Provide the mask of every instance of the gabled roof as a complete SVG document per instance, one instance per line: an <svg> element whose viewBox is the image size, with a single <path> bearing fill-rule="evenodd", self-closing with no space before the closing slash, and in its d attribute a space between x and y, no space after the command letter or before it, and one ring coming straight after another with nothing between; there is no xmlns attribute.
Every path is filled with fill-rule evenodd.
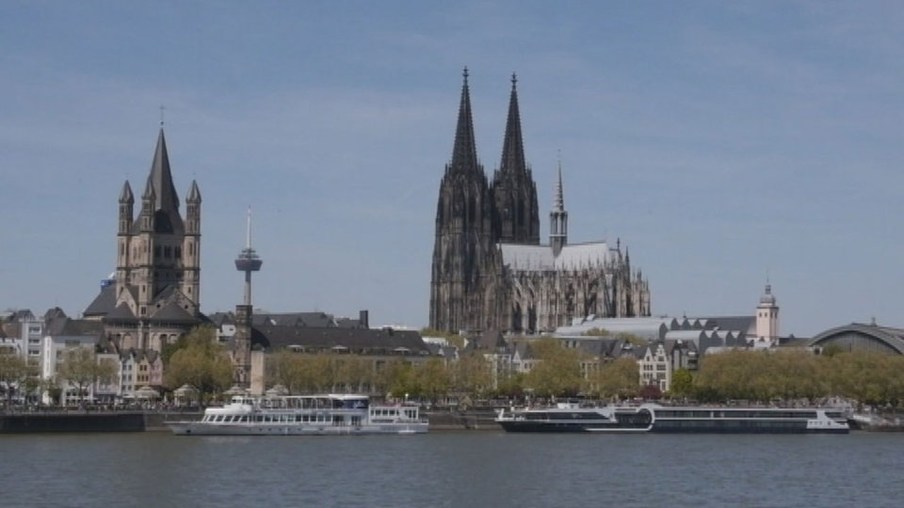
<svg viewBox="0 0 904 508"><path fill-rule="evenodd" d="M745 335L755 326L756 320L756 316L721 316L707 317L699 318L706 321L707 327L709 329L715 326L723 330L731 330L740 332Z"/></svg>
<svg viewBox="0 0 904 508"><path fill-rule="evenodd" d="M116 301L116 284L109 284L109 285L102 287L100 292L84 311L82 315L88 317L99 316L106 316L114 310Z"/></svg>
<svg viewBox="0 0 904 508"><path fill-rule="evenodd" d="M127 303L122 303L119 305L115 309L104 316L104 321L119 320L131 320L136 318L136 317Z"/></svg>
<svg viewBox="0 0 904 508"><path fill-rule="evenodd" d="M163 321L173 323L189 323L197 321L195 317L185 309L179 305L178 300L170 300L169 302L162 306L162 308L153 313L150 317L152 321Z"/></svg>

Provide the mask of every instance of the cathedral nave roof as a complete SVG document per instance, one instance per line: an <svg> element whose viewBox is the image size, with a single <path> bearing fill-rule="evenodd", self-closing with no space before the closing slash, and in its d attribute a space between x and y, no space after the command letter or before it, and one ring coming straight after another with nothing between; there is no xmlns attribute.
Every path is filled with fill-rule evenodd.
<svg viewBox="0 0 904 508"><path fill-rule="evenodd" d="M497 245L502 253L503 264L513 270L524 271L549 271L553 270L562 271L605 266L614 258L613 251L606 242L595 242L565 245L558 256L554 255L551 247L547 245L531 245L502 243Z"/></svg>

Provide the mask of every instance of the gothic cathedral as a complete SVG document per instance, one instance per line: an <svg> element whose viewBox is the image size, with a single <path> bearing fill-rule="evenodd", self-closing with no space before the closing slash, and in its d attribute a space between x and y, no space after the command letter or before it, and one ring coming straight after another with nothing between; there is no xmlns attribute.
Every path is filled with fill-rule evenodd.
<svg viewBox="0 0 904 508"><path fill-rule="evenodd" d="M186 214L184 222L179 210L179 202L172 178L164 133L161 126L149 175L141 198L137 219L134 212L135 199L128 180L124 183L119 199L119 213L117 237L116 269L114 277L103 284L101 292L85 311L84 318L103 320L106 335L120 351L132 349L161 351L164 345L175 340L203 319L199 309L200 285L200 248L201 196L197 183L193 180L186 199Z"/></svg>
<svg viewBox="0 0 904 508"><path fill-rule="evenodd" d="M468 73L465 69L451 162L446 165L439 192L432 269L430 309L430 327L441 331L475 333L492 330L508 333L537 333L550 331L584 317L629 317L650 315L649 285L640 272L632 272L627 247L623 254L619 241L614 248L604 242L567 244L567 213L564 207L561 166L559 167L554 205L550 215L549 245L540 245L539 214L536 186L524 153L515 76L513 80L501 162L490 184L477 155L468 84Z"/></svg>

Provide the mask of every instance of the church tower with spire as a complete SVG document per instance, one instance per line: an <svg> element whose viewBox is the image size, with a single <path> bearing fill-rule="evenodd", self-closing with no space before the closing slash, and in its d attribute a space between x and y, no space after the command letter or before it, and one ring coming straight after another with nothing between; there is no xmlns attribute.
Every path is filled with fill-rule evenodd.
<svg viewBox="0 0 904 508"><path fill-rule="evenodd" d="M524 154L517 90L517 77L513 73L508 113L501 160L499 168L495 172L490 191L493 199L493 219L495 242L538 245L540 241L539 230L539 212L536 186Z"/></svg>
<svg viewBox="0 0 904 508"><path fill-rule="evenodd" d="M179 210L179 201L173 181L162 122L150 170L145 184L137 217L133 216L135 200L129 181L124 183L119 199L115 282L102 287L101 292L84 312L85 319L102 319L108 337L122 350L134 349L158 351L200 322L200 260L201 196L197 183L193 181L186 200L186 217L184 222Z"/></svg>
<svg viewBox="0 0 904 508"><path fill-rule="evenodd" d="M435 222L435 238L432 267L430 310L430 327L441 331L480 330L483 326L484 305L492 305L484 295L488 279L493 273L493 242L492 207L486 176L477 156L468 82L468 72L465 68L455 137L451 161L446 164L440 187Z"/></svg>

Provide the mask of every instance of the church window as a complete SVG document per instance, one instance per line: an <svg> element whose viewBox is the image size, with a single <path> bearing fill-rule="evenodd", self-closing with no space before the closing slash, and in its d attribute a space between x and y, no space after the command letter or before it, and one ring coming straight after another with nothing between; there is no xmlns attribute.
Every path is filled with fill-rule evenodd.
<svg viewBox="0 0 904 508"><path fill-rule="evenodd" d="M164 256L166 258L170 258L171 256L171 250L170 246L165 246L163 250Z"/></svg>
<svg viewBox="0 0 904 508"><path fill-rule="evenodd" d="M174 250L175 252L175 253L174 257L177 259L181 259L181 247L176 246Z"/></svg>
<svg viewBox="0 0 904 508"><path fill-rule="evenodd" d="M158 259L160 257L161 253L161 251L160 246L155 246L154 249L154 259Z"/></svg>

